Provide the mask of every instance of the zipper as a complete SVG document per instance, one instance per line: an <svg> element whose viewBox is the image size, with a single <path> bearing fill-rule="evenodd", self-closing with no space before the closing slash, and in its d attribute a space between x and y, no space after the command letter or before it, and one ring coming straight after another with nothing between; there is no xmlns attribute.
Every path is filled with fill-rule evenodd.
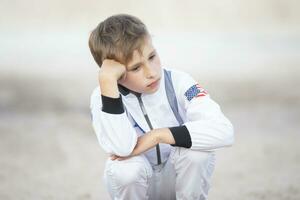
<svg viewBox="0 0 300 200"><path fill-rule="evenodd" d="M142 94L135 94L138 99L139 104L142 111L145 119L151 131L152 129L153 131L153 127L150 121L147 113L142 100L141 95ZM161 157L159 144L156 145L157 161L158 165L161 164Z"/></svg>

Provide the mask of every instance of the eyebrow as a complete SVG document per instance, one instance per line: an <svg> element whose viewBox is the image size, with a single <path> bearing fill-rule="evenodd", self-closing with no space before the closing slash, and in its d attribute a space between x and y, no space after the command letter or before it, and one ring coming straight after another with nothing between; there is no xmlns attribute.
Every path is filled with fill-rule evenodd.
<svg viewBox="0 0 300 200"><path fill-rule="evenodd" d="M127 68L129 68L129 70L131 70L138 66L142 64L142 62L139 62L135 64ZM149 56L153 54L153 52L154 54L156 50L154 49L149 55Z"/></svg>

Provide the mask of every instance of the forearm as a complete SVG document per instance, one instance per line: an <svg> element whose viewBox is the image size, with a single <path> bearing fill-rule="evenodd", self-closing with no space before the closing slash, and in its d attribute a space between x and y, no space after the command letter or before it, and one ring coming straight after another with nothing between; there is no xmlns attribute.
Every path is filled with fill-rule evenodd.
<svg viewBox="0 0 300 200"><path fill-rule="evenodd" d="M161 143L171 144L175 144L175 141L171 132L169 128L162 128L158 129L154 129L144 135L139 137L136 145L131 155L133 156L138 155L152 148L158 144Z"/></svg>
<svg viewBox="0 0 300 200"><path fill-rule="evenodd" d="M95 90L91 98L91 105L90 105L92 120L93 127L100 145L102 146L105 151L118 155L122 156L126 156L130 155L134 148L137 142L137 135L135 130L130 120L125 112L122 104L121 97L115 99L113 98L101 96L99 92Z"/></svg>
<svg viewBox="0 0 300 200"><path fill-rule="evenodd" d="M101 93L104 97L105 96L113 98L117 98L119 97L119 93L117 80L111 77L103 75L102 74L99 78L99 81Z"/></svg>

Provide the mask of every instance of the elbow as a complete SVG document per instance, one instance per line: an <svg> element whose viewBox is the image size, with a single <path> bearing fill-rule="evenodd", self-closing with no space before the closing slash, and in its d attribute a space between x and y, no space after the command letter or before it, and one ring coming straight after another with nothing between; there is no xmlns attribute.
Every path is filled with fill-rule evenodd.
<svg viewBox="0 0 300 200"><path fill-rule="evenodd" d="M233 135L227 138L226 139L225 145L223 146L228 146L229 147L233 145L235 141L235 139Z"/></svg>
<svg viewBox="0 0 300 200"><path fill-rule="evenodd" d="M234 143L235 142L234 129L232 125L233 124L230 124L227 129L226 132L226 134L224 134L224 146L232 146Z"/></svg>

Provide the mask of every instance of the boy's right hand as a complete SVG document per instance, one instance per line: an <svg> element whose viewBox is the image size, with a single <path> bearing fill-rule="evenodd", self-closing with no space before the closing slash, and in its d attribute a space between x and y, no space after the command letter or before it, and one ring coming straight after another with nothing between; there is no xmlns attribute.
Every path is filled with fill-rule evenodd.
<svg viewBox="0 0 300 200"><path fill-rule="evenodd" d="M105 59L103 62L101 67L99 71L98 78L99 83L101 92L101 94L108 97L117 98L119 97L118 82L119 79L125 79L126 75L126 67L122 64L114 60L109 59Z"/></svg>
<svg viewBox="0 0 300 200"><path fill-rule="evenodd" d="M120 79L121 79L125 78L126 74L126 69L125 65L122 64L114 60L110 59L105 59L103 62L101 67L99 71L99 81L102 79L107 79L117 81Z"/></svg>

